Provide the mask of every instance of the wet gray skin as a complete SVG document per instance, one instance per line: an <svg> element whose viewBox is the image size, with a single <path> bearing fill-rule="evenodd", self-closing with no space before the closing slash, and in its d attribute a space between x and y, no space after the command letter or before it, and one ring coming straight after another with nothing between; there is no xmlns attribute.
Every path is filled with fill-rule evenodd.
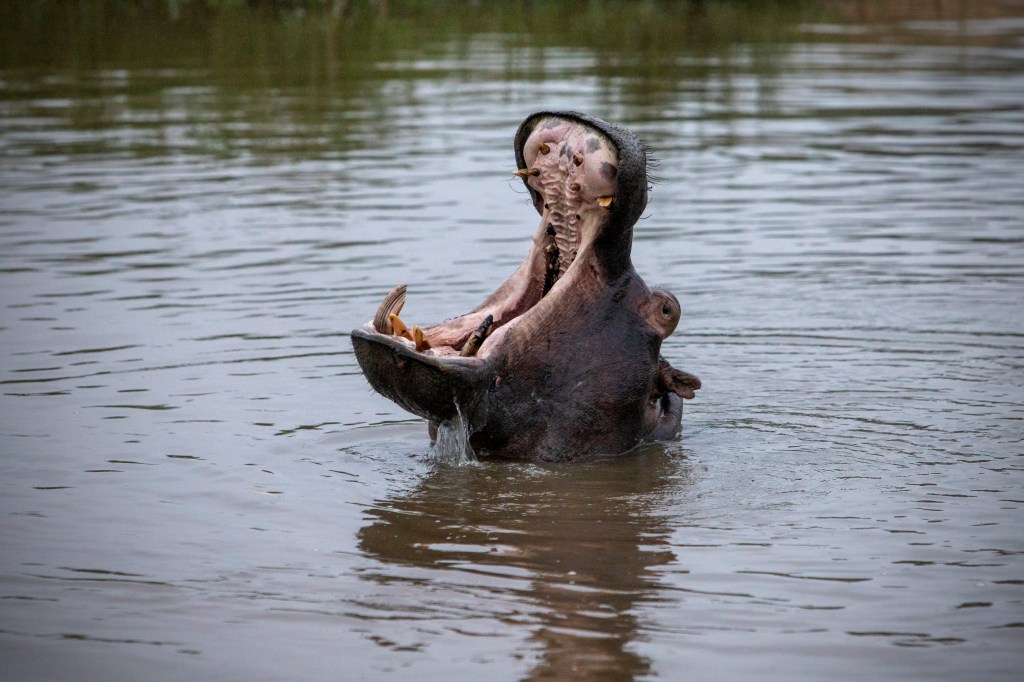
<svg viewBox="0 0 1024 682"><path fill-rule="evenodd" d="M515 136L515 151L519 172L541 217L529 255L515 273L473 311L431 327L409 331L397 316L405 300L404 286L388 295L373 321L351 332L357 360L372 387L404 408L430 421L433 434L438 423L455 418L460 411L471 435L470 442L478 456L529 460L562 461L626 452L643 441L677 437L680 430L683 398L692 398L701 381L694 376L675 369L659 354L662 341L674 331L680 316L679 302L668 290L648 288L631 263L632 229L647 204L646 153L634 133L587 115L571 112L538 112L525 119Z"/></svg>

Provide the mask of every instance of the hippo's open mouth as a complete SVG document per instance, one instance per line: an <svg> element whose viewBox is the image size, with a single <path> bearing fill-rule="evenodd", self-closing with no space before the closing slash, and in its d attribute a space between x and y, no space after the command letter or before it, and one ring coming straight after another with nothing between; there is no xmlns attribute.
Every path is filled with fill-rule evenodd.
<svg viewBox="0 0 1024 682"><path fill-rule="evenodd" d="M573 266L585 261L590 247L608 223L612 212L617 208L619 154L614 141L583 118L569 118L564 114L538 114L524 123L516 138L516 156L520 166L515 173L524 180L541 218L530 253L517 271L480 305L468 313L429 327L407 326L399 316L405 301L405 285L397 286L383 301L373 321L362 328L367 333L392 337L393 342L433 357L457 358L485 357L499 346L506 332L505 327L522 322L542 300L571 285Z"/></svg>
<svg viewBox="0 0 1024 682"><path fill-rule="evenodd" d="M372 387L409 411L436 423L464 415L477 446L503 457L572 458L562 452L574 438L587 440L583 449L620 452L647 436L667 437L677 433L682 411L680 398L692 396L700 381L674 369L659 355L661 341L674 331L680 315L678 300L668 291L648 288L634 270L630 256L633 226L647 204L646 155L635 134L584 114L540 112L525 119L515 136L516 173L524 182L541 219L529 254L516 271L474 310L431 327L409 326L400 318L407 290L402 284L386 296L372 321L351 332L357 359ZM601 420L606 414L612 418L607 426Z"/></svg>

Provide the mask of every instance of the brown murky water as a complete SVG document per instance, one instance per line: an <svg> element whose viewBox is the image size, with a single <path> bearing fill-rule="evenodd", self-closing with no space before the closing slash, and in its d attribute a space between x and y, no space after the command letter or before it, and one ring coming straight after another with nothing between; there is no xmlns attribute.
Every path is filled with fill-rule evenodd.
<svg viewBox="0 0 1024 682"><path fill-rule="evenodd" d="M412 679L1015 679L1024 661L1024 6L1018 2L855 3L806 6L736 3L613 5L485 3L444 14L432 4L354 6L336 17L167 2L124 7L91 2L6 5L0 35L0 670L4 679ZM660 158L651 206L638 227L633 259L644 278L679 295L684 319L663 352L706 386L687 407L681 441L582 466L444 465L429 448L424 425L370 391L356 368L347 332L367 319L393 284L408 282L410 321L432 322L472 307L522 260L537 217L511 174L513 129L528 112L544 108L578 108L637 129Z"/></svg>

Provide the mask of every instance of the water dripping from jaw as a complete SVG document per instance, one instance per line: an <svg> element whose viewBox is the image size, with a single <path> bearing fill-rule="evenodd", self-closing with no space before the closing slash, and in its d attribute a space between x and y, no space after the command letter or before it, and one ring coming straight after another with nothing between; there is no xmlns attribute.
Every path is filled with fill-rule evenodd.
<svg viewBox="0 0 1024 682"><path fill-rule="evenodd" d="M457 402L455 402L456 414L454 418L442 422L438 425L436 438L434 446L436 455L436 461L443 464L455 466L461 466L476 464L478 460L469 442L470 436L468 427Z"/></svg>

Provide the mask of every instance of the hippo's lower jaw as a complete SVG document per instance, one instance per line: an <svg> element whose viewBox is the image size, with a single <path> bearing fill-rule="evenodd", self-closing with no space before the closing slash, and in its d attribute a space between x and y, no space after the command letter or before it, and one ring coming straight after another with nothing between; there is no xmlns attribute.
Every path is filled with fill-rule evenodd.
<svg viewBox="0 0 1024 682"><path fill-rule="evenodd" d="M470 442L480 455L522 459L568 460L591 454L619 454L646 439L669 439L679 433L683 398L692 398L700 383L696 377L674 369L659 354L661 342L675 329L681 313L675 296L662 289L648 289L630 262L632 227L646 205L646 156L635 135L584 114L541 112L526 119L516 135L517 174L524 180L541 218L530 253L517 271L473 311L431 327L408 329L398 316L405 301L405 286L398 287L386 297L373 321L351 332L357 359L372 387L407 410L436 423L451 420L460 412L472 434Z"/></svg>

